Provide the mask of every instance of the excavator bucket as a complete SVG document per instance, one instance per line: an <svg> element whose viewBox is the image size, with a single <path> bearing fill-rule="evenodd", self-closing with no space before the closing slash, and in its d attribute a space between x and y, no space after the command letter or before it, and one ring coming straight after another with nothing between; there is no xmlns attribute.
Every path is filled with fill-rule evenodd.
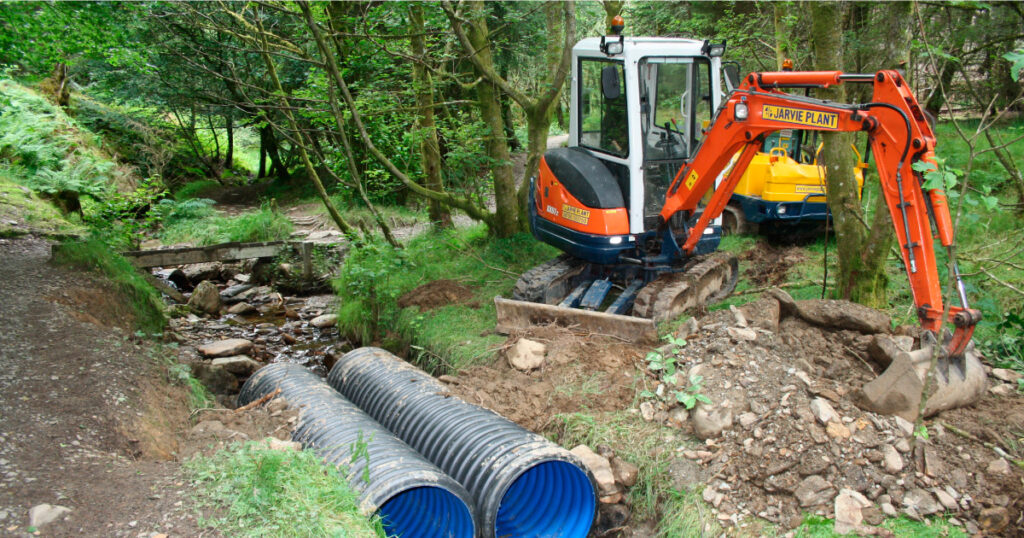
<svg viewBox="0 0 1024 538"><path fill-rule="evenodd" d="M987 383L984 369L972 342L961 356L950 357L934 343L923 343L921 349L897 354L891 364L880 376L866 384L854 394L854 398L860 407L877 413L897 415L913 423L922 410L926 418L942 411L971 404L979 399L985 392ZM922 409L921 399L934 352L940 353L935 362L934 380L929 389L930 395Z"/></svg>
<svg viewBox="0 0 1024 538"><path fill-rule="evenodd" d="M495 296L495 305L497 313L497 322L496 331L501 334L508 334L535 325L555 324L568 327L578 327L592 333L611 336L634 343L653 344L658 340L655 320L623 315L523 301L512 300Z"/></svg>

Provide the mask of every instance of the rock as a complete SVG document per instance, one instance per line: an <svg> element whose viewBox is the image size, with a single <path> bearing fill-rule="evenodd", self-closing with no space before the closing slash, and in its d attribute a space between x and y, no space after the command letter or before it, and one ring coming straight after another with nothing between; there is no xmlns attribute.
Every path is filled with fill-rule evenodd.
<svg viewBox="0 0 1024 538"><path fill-rule="evenodd" d="M838 422L829 422L826 426L826 433L834 439L838 439L842 440L850 438L851 434L850 430L845 426Z"/></svg>
<svg viewBox="0 0 1024 538"><path fill-rule="evenodd" d="M529 371L538 368L544 364L546 353L546 346L539 342L523 338L520 338L507 353L507 358L511 366L516 369L523 371Z"/></svg>
<svg viewBox="0 0 1024 538"><path fill-rule="evenodd" d="M289 333L281 333L281 339L285 344L290 345L295 344L297 340L297 337Z"/></svg>
<svg viewBox="0 0 1024 538"><path fill-rule="evenodd" d="M211 362L211 366L218 367L238 376L247 377L260 368L260 364L246 355L236 355L236 356L217 358Z"/></svg>
<svg viewBox="0 0 1024 538"><path fill-rule="evenodd" d="M882 312L859 304L843 300L814 299L795 302L798 316L812 324L827 328L855 331L870 335L889 332L891 325L890 317Z"/></svg>
<svg viewBox="0 0 1024 538"><path fill-rule="evenodd" d="M207 358L224 357L248 354L252 349L252 342L246 339L236 338L234 339L227 339L202 345L198 347L198 352Z"/></svg>
<svg viewBox="0 0 1024 538"><path fill-rule="evenodd" d="M836 533L841 535L851 532L860 527L863 520L862 510L872 505L870 501L861 494L855 491L848 489L842 489L835 499L834 504L835 521L834 530Z"/></svg>
<svg viewBox="0 0 1024 538"><path fill-rule="evenodd" d="M733 422L733 413L731 409L723 406L710 405L700 402L692 409L691 414L694 424L694 430L696 435L702 439L707 439L716 437L723 431L731 427Z"/></svg>
<svg viewBox="0 0 1024 538"><path fill-rule="evenodd" d="M323 328L334 327L337 322L337 315L333 314L326 314L315 317L309 323L313 326L317 328Z"/></svg>
<svg viewBox="0 0 1024 538"><path fill-rule="evenodd" d="M943 490L938 488L932 490L939 503L947 510L952 511L958 510L958 505L955 499L950 494Z"/></svg>
<svg viewBox="0 0 1024 538"><path fill-rule="evenodd" d="M232 394L237 392L239 387L239 382L237 377L223 368L219 367L214 367L212 364L204 362L197 362L192 364L192 376L198 380L211 392L215 394Z"/></svg>
<svg viewBox="0 0 1024 538"><path fill-rule="evenodd" d="M1004 397L1012 395L1015 391L1013 387L1006 383L1000 383L996 384L993 384L988 390L991 394L997 396Z"/></svg>
<svg viewBox="0 0 1024 538"><path fill-rule="evenodd" d="M613 457L610 461L612 471L616 481L626 487L632 487L637 481L639 473L639 467L617 457Z"/></svg>
<svg viewBox="0 0 1024 538"><path fill-rule="evenodd" d="M171 283L180 291L188 291L193 288L192 284L186 274L179 268L172 268L158 271L155 273L157 277Z"/></svg>
<svg viewBox="0 0 1024 538"><path fill-rule="evenodd" d="M885 516L894 518L898 517L899 513L891 503L885 502L887 503L881 503L880 507L882 512Z"/></svg>
<svg viewBox="0 0 1024 538"><path fill-rule="evenodd" d="M229 287L224 290L220 292L222 299L229 299L234 298L247 291L255 287L253 284L238 284Z"/></svg>
<svg viewBox="0 0 1024 538"><path fill-rule="evenodd" d="M262 443L271 450L284 451L302 451L302 444L294 441L280 440L273 437L266 437Z"/></svg>
<svg viewBox="0 0 1024 538"><path fill-rule="evenodd" d="M694 335L698 334L700 329L699 323L695 317L690 317L684 325L679 335L685 338Z"/></svg>
<svg viewBox="0 0 1024 538"><path fill-rule="evenodd" d="M703 500L708 503L717 508L721 504L724 499L724 493L717 491L713 486L709 486L704 489L702 496Z"/></svg>
<svg viewBox="0 0 1024 538"><path fill-rule="evenodd" d="M195 285L203 281L218 278L221 271L221 264L216 262L205 262L207 263L190 264L182 266L181 269L190 282Z"/></svg>
<svg viewBox="0 0 1024 538"><path fill-rule="evenodd" d="M644 401L639 405L639 409L642 419L647 422L654 421L655 411L653 404L649 401Z"/></svg>
<svg viewBox="0 0 1024 538"><path fill-rule="evenodd" d="M213 315L217 315L222 307L222 302L217 288L211 281L205 280L198 284L189 299L187 305L205 313Z"/></svg>
<svg viewBox="0 0 1024 538"><path fill-rule="evenodd" d="M29 511L29 526L39 528L62 518L72 511L70 508L58 505L40 504L32 507Z"/></svg>
<svg viewBox="0 0 1024 538"><path fill-rule="evenodd" d="M757 334L753 329L738 327L728 327L727 331L730 337L737 342L744 341L757 341Z"/></svg>
<svg viewBox="0 0 1024 538"><path fill-rule="evenodd" d="M908 436L913 434L914 427L914 423L899 416L893 417L893 418L897 426L903 434ZM908 452L909 450L909 443L908 445Z"/></svg>
<svg viewBox="0 0 1024 538"><path fill-rule="evenodd" d="M237 315L245 315L257 313L258 309L254 306L248 303L244 302L240 302L235 304L228 308L227 313Z"/></svg>
<svg viewBox="0 0 1024 538"><path fill-rule="evenodd" d="M629 520L630 514L629 508L621 504L602 504L598 510L598 524L600 528L609 529L615 529L623 527L625 523Z"/></svg>
<svg viewBox="0 0 1024 538"><path fill-rule="evenodd" d="M579 458L591 473L598 485L598 488L601 495L611 495L619 491L615 483L615 477L610 464L607 459L597 454L585 445L578 445L569 451Z"/></svg>
<svg viewBox="0 0 1024 538"><path fill-rule="evenodd" d="M758 421L758 416L755 414L750 412L746 412L738 416L738 420L740 424L744 429L748 429Z"/></svg>
<svg viewBox="0 0 1024 538"><path fill-rule="evenodd" d="M815 417L822 425L826 425L831 422L840 422L840 417L828 401L819 397L811 401L810 408Z"/></svg>
<svg viewBox="0 0 1024 538"><path fill-rule="evenodd" d="M867 349L870 358L877 364L883 368L888 367L900 353L910 351L913 344L913 338L906 336L897 336L885 334L877 334L872 337Z"/></svg>
<svg viewBox="0 0 1024 538"><path fill-rule="evenodd" d="M688 421L689 417L689 411L684 407L680 406L671 410L669 414L669 419L674 426L680 427Z"/></svg>
<svg viewBox="0 0 1024 538"><path fill-rule="evenodd" d="M912 488L904 494L902 502L903 506L912 510L921 516L926 516L942 511L943 507L935 499L929 492L920 488Z"/></svg>
<svg viewBox="0 0 1024 538"><path fill-rule="evenodd" d="M807 477L799 483L794 493L798 500L801 507L805 508L828 503L832 499L835 492L833 485L818 475L812 475Z"/></svg>
<svg viewBox="0 0 1024 538"><path fill-rule="evenodd" d="M748 327L765 329L774 333L778 331L780 308L779 301L772 297L763 297L758 300L741 307L740 311L744 316L748 322Z"/></svg>
<svg viewBox="0 0 1024 538"><path fill-rule="evenodd" d="M1009 474L1010 470L1009 463L1003 458L998 458L991 461L987 467L987 472L990 474Z"/></svg>
<svg viewBox="0 0 1024 538"><path fill-rule="evenodd" d="M742 328L746 328L748 324L747 320L743 312L733 305L730 305L729 308L734 318L736 326Z"/></svg>
<svg viewBox="0 0 1024 538"><path fill-rule="evenodd" d="M899 453L896 448L891 445L886 444L882 449L885 470L887 473L894 474L898 473L903 470L904 463L902 457Z"/></svg>
<svg viewBox="0 0 1024 538"><path fill-rule="evenodd" d="M996 378L1002 381L1012 384L1016 384L1020 379L1024 378L1024 375L1013 370L1000 368L993 368L991 374Z"/></svg>
<svg viewBox="0 0 1024 538"><path fill-rule="evenodd" d="M990 534L997 534L1006 528L1010 522L1009 511L1004 507L992 507L983 509L978 516L977 520L983 530Z"/></svg>
<svg viewBox="0 0 1024 538"><path fill-rule="evenodd" d="M910 451L910 445L909 441L905 438L901 438L896 441L895 446L896 450L902 453L906 453Z"/></svg>

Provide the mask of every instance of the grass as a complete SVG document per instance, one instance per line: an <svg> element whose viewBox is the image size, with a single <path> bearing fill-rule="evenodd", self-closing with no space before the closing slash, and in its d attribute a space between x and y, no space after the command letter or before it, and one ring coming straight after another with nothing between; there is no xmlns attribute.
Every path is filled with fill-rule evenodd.
<svg viewBox="0 0 1024 538"><path fill-rule="evenodd" d="M961 528L953 525L941 517L928 518L923 522L915 521L903 516L897 518L887 519L882 523L881 527L892 531L895 536L900 537L932 538L951 537L966 537L967 535ZM834 531L834 521L820 516L812 515L807 515L802 524L796 529L795 538L824 538L841 536ZM856 536L852 533L844 536Z"/></svg>
<svg viewBox="0 0 1024 538"><path fill-rule="evenodd" d="M196 198L205 198L210 193L222 187L219 182L212 180L200 180L187 183L174 191L173 198L179 202Z"/></svg>
<svg viewBox="0 0 1024 538"><path fill-rule="evenodd" d="M415 362L435 373L451 373L473 364L489 360L506 339L493 333L496 321L492 300L495 295L510 296L512 287L521 272L556 255L556 251L523 233L506 239L489 238L483 225L470 228L424 233L411 240L402 252L380 245L352 251L334 287L343 301L338 324L345 335L364 344L382 343L396 351L405 346L412 346ZM396 303L400 296L418 286L439 279L453 279L474 290L473 299L465 304L454 304L422 313L415 307L399 309Z"/></svg>
<svg viewBox="0 0 1024 538"><path fill-rule="evenodd" d="M148 334L161 333L166 323L162 302L159 292L151 286L128 260L108 247L106 243L96 238L90 238L85 240L64 242L53 254L53 262L98 273L111 282L133 313L135 326L141 331Z"/></svg>
<svg viewBox="0 0 1024 538"><path fill-rule="evenodd" d="M64 237L85 234L84 226L70 221L62 215L58 209L26 187L16 184L9 176L6 170L0 169L0 237L13 237L31 233L51 237Z"/></svg>
<svg viewBox="0 0 1024 538"><path fill-rule="evenodd" d="M243 444L235 444L208 457L200 456L186 463L185 467L194 484L200 506L213 509L215 514L202 522L229 536L288 537L292 536L327 537L384 537L381 521L375 517L368 519L360 513L357 496L338 474L322 465L316 455L310 451L277 451L268 449L255 442Z"/></svg>
<svg viewBox="0 0 1024 538"><path fill-rule="evenodd" d="M158 235L161 241L166 244L190 243L201 246L234 241L243 242L254 242L283 240L289 237L293 229L292 223L281 213L264 204L260 209L233 217L227 217L215 214L211 208L207 213L201 211L186 218L175 219L166 223Z"/></svg>

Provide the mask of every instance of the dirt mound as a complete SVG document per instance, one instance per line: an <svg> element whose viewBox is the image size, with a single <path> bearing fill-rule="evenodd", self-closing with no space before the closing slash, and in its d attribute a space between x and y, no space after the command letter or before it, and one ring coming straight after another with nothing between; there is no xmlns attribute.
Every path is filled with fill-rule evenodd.
<svg viewBox="0 0 1024 538"><path fill-rule="evenodd" d="M547 359L542 367L530 372L522 372L511 367L506 360L500 359L491 365L471 368L457 377L445 376L441 380L448 382L454 392L465 400L488 408L534 431L543 431L556 415L585 411L611 411L630 407L634 397L635 374L638 365L643 363L643 352L633 346L606 337L586 337L566 328L552 325L544 327L535 327L520 335L547 345ZM518 337L509 338L510 345L515 342Z"/></svg>
<svg viewBox="0 0 1024 538"><path fill-rule="evenodd" d="M285 441L290 440L298 418L298 411L288 406L287 401L282 398L277 398L264 405L247 410L217 409L205 410L201 416L201 421L191 428L182 448L181 456L184 461L199 453L209 455L232 443L253 440L259 440L270 437Z"/></svg>
<svg viewBox="0 0 1024 538"><path fill-rule="evenodd" d="M791 267L803 260L805 256L801 248L794 246L777 246L765 241L760 241L756 247L750 249L740 257L746 262L745 276L757 287L783 284L787 279L787 273Z"/></svg>
<svg viewBox="0 0 1024 538"><path fill-rule="evenodd" d="M463 304L469 302L473 297L472 289L455 281L446 279L440 279L422 285L406 293L398 299L398 306L402 308L413 306L417 306L424 310L430 310L453 304Z"/></svg>

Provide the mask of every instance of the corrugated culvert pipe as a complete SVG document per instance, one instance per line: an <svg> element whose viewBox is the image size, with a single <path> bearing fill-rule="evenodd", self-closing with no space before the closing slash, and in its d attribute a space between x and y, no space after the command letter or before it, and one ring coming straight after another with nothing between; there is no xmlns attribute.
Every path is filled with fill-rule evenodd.
<svg viewBox="0 0 1024 538"><path fill-rule="evenodd" d="M244 405L280 388L282 397L300 410L299 423L292 439L314 450L327 464L335 467L359 494L360 506L365 514L378 512L388 535L404 538L472 538L475 534L471 498L463 487L331 388L320 378L301 365L278 363L261 368L244 384L238 397L238 405Z"/></svg>
<svg viewBox="0 0 1024 538"><path fill-rule="evenodd" d="M597 501L595 484L582 463L570 452L490 411L463 401L451 395L446 387L427 374L381 348L364 347L347 353L334 366L328 376L328 383L468 489L477 505L477 527L483 537L586 537L593 521Z"/></svg>

